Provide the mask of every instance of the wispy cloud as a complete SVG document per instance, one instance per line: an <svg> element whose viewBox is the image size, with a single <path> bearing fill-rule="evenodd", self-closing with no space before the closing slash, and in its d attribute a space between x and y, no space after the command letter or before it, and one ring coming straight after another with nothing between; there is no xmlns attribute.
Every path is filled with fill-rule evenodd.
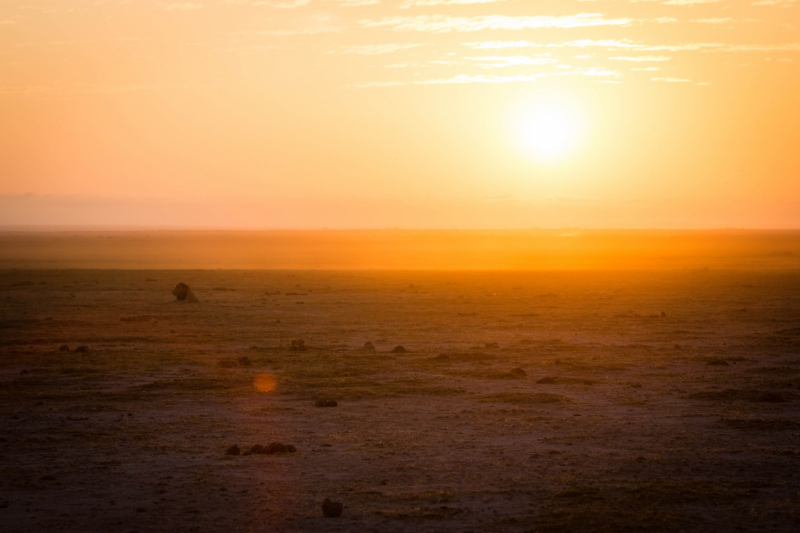
<svg viewBox="0 0 800 533"><path fill-rule="evenodd" d="M516 30L542 28L571 28L601 26L624 26L632 23L634 19L626 18L605 19L601 14L584 13L575 15L563 16L524 16L516 17L496 15L469 17L459 17L442 15L422 16L402 16L384 17L378 20L367 19L358 21L361 26L369 28L376 27L386 27L396 31L413 31L439 33L452 32L471 32L485 30Z"/></svg>
<svg viewBox="0 0 800 533"><path fill-rule="evenodd" d="M399 7L399 9L406 9L417 6L427 6L450 5L479 4L502 2L506 0L405 0Z"/></svg>
<svg viewBox="0 0 800 533"><path fill-rule="evenodd" d="M794 4L796 0L760 0L755 2L750 5L757 6L771 6L786 7L790 7Z"/></svg>
<svg viewBox="0 0 800 533"><path fill-rule="evenodd" d="M498 68L532 65L543 65L557 62L557 60L550 57L510 56L485 56L483 57L467 57L466 59L480 63L480 66L484 68Z"/></svg>
<svg viewBox="0 0 800 533"><path fill-rule="evenodd" d="M618 56L616 57L611 57L608 59L615 60L625 61L640 62L655 62L668 61L672 58L668 56Z"/></svg>
<svg viewBox="0 0 800 533"><path fill-rule="evenodd" d="M203 4L197 3L169 3L164 5L164 9L168 11L186 11L200 9L204 8Z"/></svg>
<svg viewBox="0 0 800 533"><path fill-rule="evenodd" d="M387 43L385 44L353 45L349 46L343 46L328 51L327 54L346 54L369 55L381 55L423 46L423 43Z"/></svg>

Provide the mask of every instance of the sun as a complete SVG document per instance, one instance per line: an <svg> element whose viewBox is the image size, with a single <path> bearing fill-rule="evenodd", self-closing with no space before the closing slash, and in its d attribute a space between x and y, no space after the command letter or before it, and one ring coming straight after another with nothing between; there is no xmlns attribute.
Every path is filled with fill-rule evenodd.
<svg viewBox="0 0 800 533"><path fill-rule="evenodd" d="M555 162L563 160L574 153L580 143L583 132L583 124L579 113L574 104L555 98L551 98L536 102L516 111L514 119L515 136L520 147L538 160L544 162Z"/></svg>

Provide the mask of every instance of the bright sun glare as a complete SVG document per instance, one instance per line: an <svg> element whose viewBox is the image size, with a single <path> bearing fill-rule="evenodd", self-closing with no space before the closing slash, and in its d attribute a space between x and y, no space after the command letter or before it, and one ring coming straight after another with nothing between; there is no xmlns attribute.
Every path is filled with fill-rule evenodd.
<svg viewBox="0 0 800 533"><path fill-rule="evenodd" d="M562 159L574 152L581 139L582 133L582 124L577 110L566 102L555 99L550 99L536 103L516 114L516 136L521 147L540 161L554 162Z"/></svg>

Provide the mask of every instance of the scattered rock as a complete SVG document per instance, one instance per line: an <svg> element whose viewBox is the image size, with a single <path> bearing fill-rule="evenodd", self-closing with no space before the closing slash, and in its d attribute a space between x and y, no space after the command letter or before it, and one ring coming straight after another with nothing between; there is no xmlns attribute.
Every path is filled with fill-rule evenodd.
<svg viewBox="0 0 800 533"><path fill-rule="evenodd" d="M521 368L514 368L510 370L510 374L514 375L515 376L524 377L528 374Z"/></svg>
<svg viewBox="0 0 800 533"><path fill-rule="evenodd" d="M324 517L340 517L342 513L343 508L343 504L340 502L334 502L327 498L322 502L322 509Z"/></svg>
<svg viewBox="0 0 800 533"><path fill-rule="evenodd" d="M238 445L234 445L230 447L226 450L226 455L239 455L240 453L240 449Z"/></svg>
<svg viewBox="0 0 800 533"><path fill-rule="evenodd" d="M298 340L293 340L291 341L290 350L293 351L306 351L307 347L305 346L304 341L303 339L296 339Z"/></svg>
<svg viewBox="0 0 800 533"><path fill-rule="evenodd" d="M715 357L711 357L706 360L706 365L713 366L729 366L729 363L724 359Z"/></svg>
<svg viewBox="0 0 800 533"><path fill-rule="evenodd" d="M89 347L84 345L80 345L82 346L78 346L75 350L75 352L80 353L88 353L89 351Z"/></svg>
<svg viewBox="0 0 800 533"><path fill-rule="evenodd" d="M272 442L267 448L267 453L270 454L283 453L287 453L288 449L286 445L276 442Z"/></svg>
<svg viewBox="0 0 800 533"><path fill-rule="evenodd" d="M363 348L364 350L369 351L375 351L376 349L373 343L369 341L368 341L364 344Z"/></svg>
<svg viewBox="0 0 800 533"><path fill-rule="evenodd" d="M405 353L408 351L402 346L400 346L398 345L391 350L392 353Z"/></svg>
<svg viewBox="0 0 800 533"><path fill-rule="evenodd" d="M297 450L295 446L291 445L286 445L277 442L273 442L267 446L256 444L251 447L247 453L252 454L260 454L269 455L283 453L295 453Z"/></svg>
<svg viewBox="0 0 800 533"><path fill-rule="evenodd" d="M787 401L786 397L779 393L773 392L767 392L760 395L753 400L757 402L778 403L782 403Z"/></svg>
<svg viewBox="0 0 800 533"><path fill-rule="evenodd" d="M59 351L66 352L64 351L68 352L69 350L69 346L67 345L62 345L59 347Z"/></svg>
<svg viewBox="0 0 800 533"><path fill-rule="evenodd" d="M217 364L219 368L233 368L237 366L237 362L233 360L228 358L229 359L220 359Z"/></svg>
<svg viewBox="0 0 800 533"><path fill-rule="evenodd" d="M194 303L199 301L196 296L187 284L181 282L176 285L172 292L173 295L175 295L178 301L184 301L188 303Z"/></svg>
<svg viewBox="0 0 800 533"><path fill-rule="evenodd" d="M569 384L592 385L596 383L596 381L581 378L563 377L546 377L537 381L537 384L553 384L558 385Z"/></svg>
<svg viewBox="0 0 800 533"><path fill-rule="evenodd" d="M237 359L237 361L239 365L244 367L248 367L252 366L252 362L250 360L247 356L242 356Z"/></svg>
<svg viewBox="0 0 800 533"><path fill-rule="evenodd" d="M316 407L336 407L338 406L338 402L334 400L317 400L315 403Z"/></svg>
<svg viewBox="0 0 800 533"><path fill-rule="evenodd" d="M660 318L665 318L667 317L666 313L662 311L660 316L662 317Z"/></svg>

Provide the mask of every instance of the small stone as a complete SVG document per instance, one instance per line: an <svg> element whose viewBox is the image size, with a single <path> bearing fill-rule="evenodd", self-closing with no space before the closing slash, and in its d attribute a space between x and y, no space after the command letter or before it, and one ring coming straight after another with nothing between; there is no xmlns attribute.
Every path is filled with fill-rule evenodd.
<svg viewBox="0 0 800 533"><path fill-rule="evenodd" d="M296 447L292 445L286 445L286 449L288 453L296 453L297 451Z"/></svg>
<svg viewBox="0 0 800 533"><path fill-rule="evenodd" d="M305 346L304 341L303 339L296 339L298 340L293 340L291 341L290 350L293 351L306 351L307 347Z"/></svg>
<svg viewBox="0 0 800 533"><path fill-rule="evenodd" d="M59 351L66 352L70 351L69 350L69 346L67 345L62 345L59 347Z"/></svg>
<svg viewBox="0 0 800 533"><path fill-rule="evenodd" d="M315 403L316 407L336 407L338 406L338 402L334 400L317 400Z"/></svg>
<svg viewBox="0 0 800 533"><path fill-rule="evenodd" d="M137 514L138 513L142 513L146 512L146 509L142 507L140 507L136 509Z"/></svg>
<svg viewBox="0 0 800 533"><path fill-rule="evenodd" d="M679 350L681 349L681 345L677 344L674 344L674 349Z"/></svg>
<svg viewBox="0 0 800 533"><path fill-rule="evenodd" d="M244 367L248 367L252 366L252 362L250 360L247 356L243 356L236 359L239 364L239 365Z"/></svg>
<svg viewBox="0 0 800 533"><path fill-rule="evenodd" d="M369 351L375 351L376 349L373 343L368 341L364 344L363 348L364 350Z"/></svg>
<svg viewBox="0 0 800 533"><path fill-rule="evenodd" d="M662 317L660 318L666 318L666 316L667 316L665 312L662 311L660 316Z"/></svg>
<svg viewBox="0 0 800 533"><path fill-rule="evenodd" d="M265 454L267 453L267 449L263 446L259 444L256 444L251 447L250 452L252 454Z"/></svg>
<svg viewBox="0 0 800 533"><path fill-rule="evenodd" d="M84 345L80 346L79 346L74 350L78 353L88 353L89 351L89 347Z"/></svg>
<svg viewBox="0 0 800 533"><path fill-rule="evenodd" d="M240 453L240 449L238 445L234 445L230 447L226 450L226 455L239 455Z"/></svg>
<svg viewBox="0 0 800 533"><path fill-rule="evenodd" d="M485 347L488 348L499 348L499 344L495 342L491 342L489 343L485 343Z"/></svg>
<svg viewBox="0 0 800 533"><path fill-rule="evenodd" d="M384 486L385 486L389 483L388 482L387 480L381 480L379 484L379 485Z"/></svg>
<svg viewBox="0 0 800 533"><path fill-rule="evenodd" d="M286 445L276 442L272 442L267 448L267 454L285 453L288 451Z"/></svg>
<svg viewBox="0 0 800 533"><path fill-rule="evenodd" d="M527 375L525 371L521 368L515 368L511 369L510 374L520 377L524 377Z"/></svg>
<svg viewBox="0 0 800 533"><path fill-rule="evenodd" d="M338 517L342 515L343 504L340 502L334 502L327 498L322 502L322 509L324 517Z"/></svg>
<svg viewBox="0 0 800 533"><path fill-rule="evenodd" d="M394 353L405 353L408 351L402 346L396 346L391 350L393 354Z"/></svg>

